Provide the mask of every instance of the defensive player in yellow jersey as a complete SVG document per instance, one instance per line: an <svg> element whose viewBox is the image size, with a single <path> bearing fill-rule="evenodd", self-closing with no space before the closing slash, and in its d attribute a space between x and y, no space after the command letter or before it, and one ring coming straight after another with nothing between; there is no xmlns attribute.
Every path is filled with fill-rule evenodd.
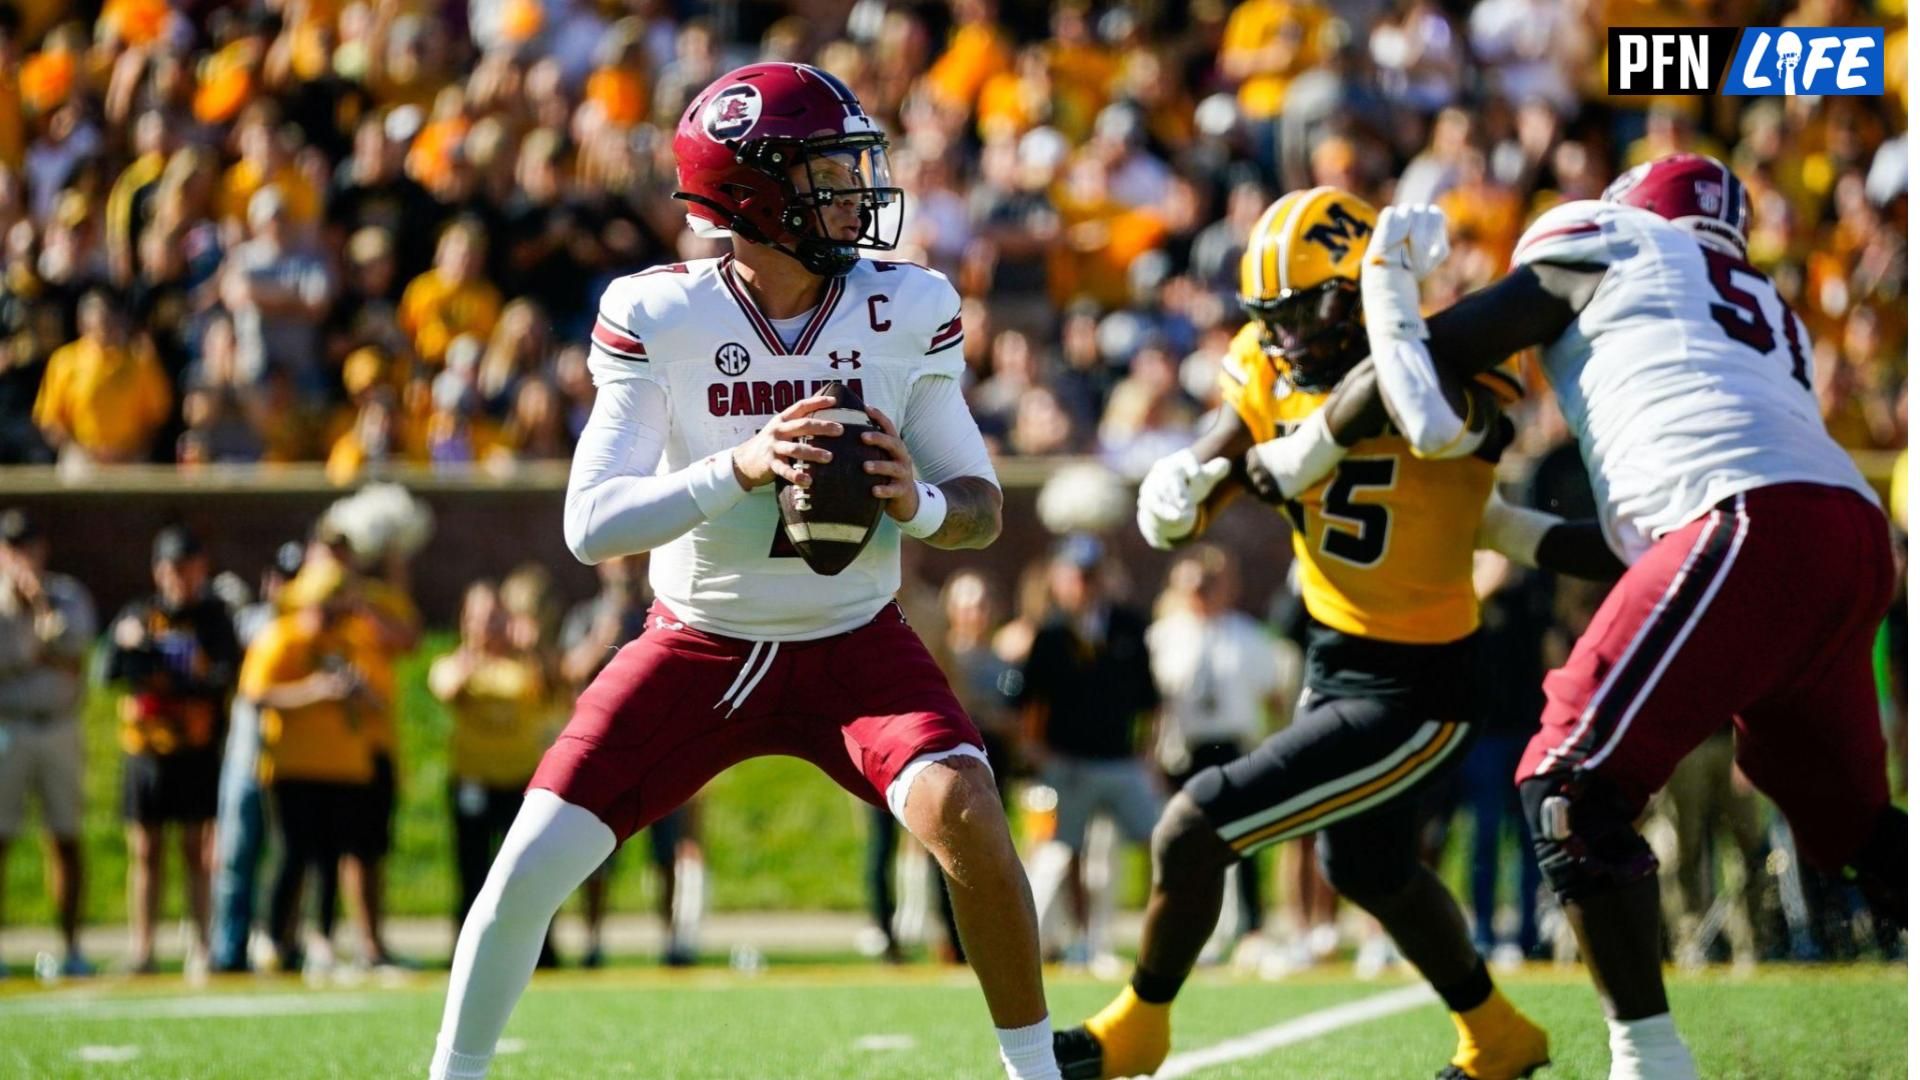
<svg viewBox="0 0 1920 1080"><path fill-rule="evenodd" d="M1529 1075L1548 1060L1547 1036L1496 991L1451 894L1417 858L1417 792L1460 760L1471 735L1467 681L1480 614L1470 578L1476 536L1534 565L1546 534L1570 531L1559 519L1506 506L1492 496L1495 462L1511 431L1499 408L1518 397L1521 384L1506 371L1487 371L1472 388L1468 420L1443 440L1413 443L1396 431L1374 395L1353 395L1354 407L1331 417L1321 406L1341 376L1371 377L1357 278L1377 220L1374 209L1350 193L1323 187L1285 195L1259 219L1242 263L1241 303L1253 318L1232 342L1222 375L1225 405L1194 447L1158 462L1141 487L1139 521L1148 541L1162 548L1199 536L1210 511L1242 489L1280 506L1290 521L1310 621L1306 701L1292 725L1241 759L1197 774L1170 802L1153 837L1154 878L1139 961L1129 985L1105 1011L1056 1037L1056 1052L1067 1080L1152 1074L1169 1052L1171 1003L1218 918L1226 868L1262 846L1316 833L1326 877L1338 891L1374 915L1452 1011L1460 1042L1442 1077L1505 1080ZM1444 235L1427 238L1423 256L1437 262L1446 249ZM1325 476L1303 490L1287 490L1276 478ZM1304 468L1269 456L1302 453L1318 458ZM1554 552L1595 548L1555 536ZM1483 508L1495 534L1483 537Z"/></svg>

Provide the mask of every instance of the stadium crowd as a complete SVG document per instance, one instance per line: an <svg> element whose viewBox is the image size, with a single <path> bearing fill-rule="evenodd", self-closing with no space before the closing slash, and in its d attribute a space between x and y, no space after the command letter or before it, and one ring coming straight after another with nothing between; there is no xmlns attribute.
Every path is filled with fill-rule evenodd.
<svg viewBox="0 0 1920 1080"><path fill-rule="evenodd" d="M1004 455L1093 454L1129 477L1189 439L1194 420L1217 403L1217 361L1241 319L1234 299L1239 254L1252 223L1279 192L1326 182L1379 202L1434 201L1450 212L1454 250L1427 299L1438 305L1495 278L1528 220L1560 200L1593 197L1624 166L1690 148L1726 156L1754 194L1753 256L1812 329L1817 391L1831 431L1855 450L1905 448L1906 93L1904 11L1837 0L1703 4L1689 0L1271 0L1041 4L832 2L289 0L0 1L0 464L320 462L343 485L405 463L461 468L567 457L593 402L584 342L599 289L616 275L720 250L687 230L673 192L672 127L693 93L728 67L754 59L808 59L842 76L892 132L894 177L909 193L904 255L948 273L965 299L970 403L991 444ZM250 607L211 591L218 572L192 534L170 529L153 540L154 596L98 623L82 582L48 571L49 537L17 512L0 520L0 763L0 860L23 822L12 804L33 790L52 837L69 972L79 974L78 704L90 647L119 708L134 968L150 967L165 843L181 845L197 963L242 970L256 923L282 968L299 968L309 942L330 941L344 891L367 964L391 960L380 918L396 776L395 664L421 642L402 559L372 566L326 527L278 552ZM1034 868L1044 906L1059 894L1068 956L1100 953L1100 904L1084 890L1087 824L1104 815L1137 842L1151 826L1169 782L1285 722L1300 661L1285 639L1298 603L1236 595L1231 557L1204 547L1177 561L1156 604L1093 537L1072 536L1005 595L987 578L957 574L929 607L952 679L1010 777L1040 780L1062 861ZM433 660L427 686L449 713L450 852L463 912L570 697L645 616L636 565L603 567L604 592L570 613L538 566L471 586L453 651ZM1487 732L1456 792L1436 795L1434 853L1453 797L1471 804L1475 934L1482 948L1541 949L1531 862L1508 834L1511 761L1538 715L1538 674L1561 658L1599 596L1490 561L1484 573ZM1784 850L1719 746L1673 788L1676 956L1832 955L1850 903L1843 889L1767 862ZM1887 24L1887 98L1605 98L1605 25L1695 25L1709 14L1719 23ZM1521 484L1536 505L1577 513L1585 481L1554 408L1522 415ZM699 902L697 830L684 817L654 840L654 860L686 892L662 897L676 956L690 955ZM1295 933L1274 970L1329 951L1333 901L1296 847L1284 888ZM1748 872L1734 928L1712 902L1715 845L1698 826L1719 820ZM1238 929L1260 930L1262 870L1242 874ZM1504 865L1520 880L1517 929L1494 925Z"/></svg>
<svg viewBox="0 0 1920 1080"><path fill-rule="evenodd" d="M1753 259L1810 321L1822 409L1845 446L1894 449L1905 443L1905 6L1844 0L1585 0L1282 0L1021 4L814 0L712 4L655 0L85 0L0 2L0 462L320 462L341 483L397 462L460 467L565 458L591 407L584 338L599 289L614 276L719 250L687 229L673 192L672 130L690 96L720 71L756 59L810 59L845 79L894 135L893 176L910 194L903 255L947 272L965 296L970 399L995 448L1010 454L1096 453L1136 476L1215 401L1212 366L1237 323L1235 263L1249 225L1279 192L1317 183L1339 184L1373 201L1436 201L1452 215L1454 254L1429 297L1436 305L1497 275L1526 222L1556 201L1593 196L1622 167L1686 148L1725 156L1743 175L1754 198ZM1641 99L1604 96L1605 25L1767 24L1887 25L1886 97Z"/></svg>

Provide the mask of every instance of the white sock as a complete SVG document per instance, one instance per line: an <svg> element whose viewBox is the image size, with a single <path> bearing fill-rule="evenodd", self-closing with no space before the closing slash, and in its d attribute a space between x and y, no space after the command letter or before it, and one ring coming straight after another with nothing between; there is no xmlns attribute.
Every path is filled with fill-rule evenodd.
<svg viewBox="0 0 1920 1080"><path fill-rule="evenodd" d="M1044 1017L1034 1024L1012 1029L996 1028L995 1032L1001 1048L1001 1057L1009 1080L1061 1080L1053 1051L1053 1035L1049 1017Z"/></svg>
<svg viewBox="0 0 1920 1080"><path fill-rule="evenodd" d="M1698 1073L1689 1051L1679 1036L1670 1012L1631 1021L1608 1020L1611 1059L1610 1080L1698 1080Z"/></svg>
<svg viewBox="0 0 1920 1080"><path fill-rule="evenodd" d="M696 947L699 937L699 931L706 905L704 862L702 858L690 855L675 859L673 866L675 889L670 918L670 938L675 945L690 949Z"/></svg>
<svg viewBox="0 0 1920 1080"><path fill-rule="evenodd" d="M480 1054L463 1054L455 1052L444 1040L436 1044L435 1054L430 1069L430 1076L436 1080L484 1080L493 1056L491 1052Z"/></svg>
<svg viewBox="0 0 1920 1080"><path fill-rule="evenodd" d="M529 791L460 933L456 947L442 1024L430 1073L431 1080L478 1080L484 1076L497 1042L515 1003L530 979L553 917L564 900L610 855L616 846L613 832L592 813L545 790Z"/></svg>

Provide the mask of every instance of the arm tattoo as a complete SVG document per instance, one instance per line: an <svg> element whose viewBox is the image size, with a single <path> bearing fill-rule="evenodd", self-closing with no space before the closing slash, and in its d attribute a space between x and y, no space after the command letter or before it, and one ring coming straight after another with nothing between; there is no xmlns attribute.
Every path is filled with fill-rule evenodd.
<svg viewBox="0 0 1920 1080"><path fill-rule="evenodd" d="M999 488L983 477L965 476L952 479L938 485L948 504L947 514L941 526L923 541L933 547L945 549L977 549L989 546L1000 535L1003 494Z"/></svg>

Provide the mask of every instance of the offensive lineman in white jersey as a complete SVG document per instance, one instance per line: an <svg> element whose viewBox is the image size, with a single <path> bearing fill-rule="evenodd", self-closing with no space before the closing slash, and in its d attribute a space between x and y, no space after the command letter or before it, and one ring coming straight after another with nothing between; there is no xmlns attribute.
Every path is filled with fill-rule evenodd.
<svg viewBox="0 0 1920 1080"><path fill-rule="evenodd" d="M545 759L459 938L432 1077L482 1077L559 904L626 838L684 802L720 771L750 757L777 754L806 758L854 794L889 807L946 871L959 931L993 1017L1005 1073L1015 1080L1058 1080L1041 980L1034 908L977 732L895 604L902 533L944 548L984 547L998 535L1002 499L984 444L961 395L959 298L941 275L911 264L864 261L859 250L890 250L898 239L901 193L886 175L886 139L840 79L807 65L764 62L725 74L689 105L674 140L682 197L695 228L733 234L728 258L659 267L617 281L606 291L591 339L596 406L573 459L564 526L570 549L585 562L651 550L650 580L658 598L642 636L624 647L580 698L571 721ZM807 485L806 463L827 461L827 451L796 440L841 433L814 392L832 378L852 383L883 430L863 436L890 456L866 465L887 512L870 545L836 577L810 572L779 530L773 479Z"/></svg>
<svg viewBox="0 0 1920 1080"><path fill-rule="evenodd" d="M1632 823L1684 755L1730 721L1737 730L1740 768L1789 818L1801 854L1827 871L1850 871L1880 916L1906 926L1907 815L1890 804L1870 656L1873 637L1891 599L1894 577L1887 520L1849 457L1826 433L1809 384L1807 331L1766 277L1745 261L1748 207L1742 184L1721 162L1689 153L1643 165L1616 179L1602 199L1567 203L1544 214L1519 240L1509 275L1426 322L1419 313L1418 282L1444 252L1445 218L1431 206L1385 210L1361 281L1373 362L1337 390L1314 423L1251 454L1282 491L1299 491L1338 462L1351 425L1377 395L1414 446L1442 446L1481 424L1461 387L1470 374L1524 348L1542 346L1544 368L1586 461L1609 544L1628 567L1564 665L1546 678L1547 708L1516 776L1540 863L1564 905L1608 1014L1613 1080L1690 1080L1698 1073L1669 1013L1660 971L1660 918L1654 856ZM1491 503L1483 536L1530 565L1553 518Z"/></svg>

